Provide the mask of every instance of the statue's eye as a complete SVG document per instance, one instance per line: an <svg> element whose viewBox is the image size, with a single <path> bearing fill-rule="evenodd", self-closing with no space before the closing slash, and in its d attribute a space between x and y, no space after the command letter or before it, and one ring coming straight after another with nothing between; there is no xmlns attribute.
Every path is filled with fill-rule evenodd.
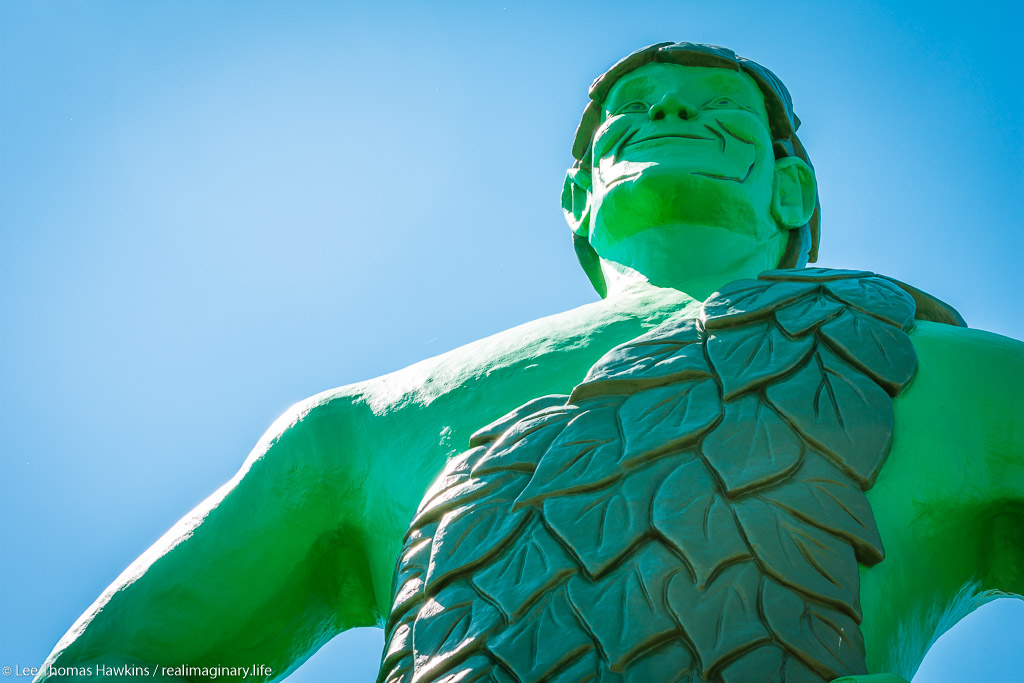
<svg viewBox="0 0 1024 683"><path fill-rule="evenodd" d="M642 102L636 101L625 104L618 108L615 113L616 115L634 113L646 113L648 109L647 105Z"/></svg>
<svg viewBox="0 0 1024 683"><path fill-rule="evenodd" d="M719 97L721 98L716 98L710 101L706 106L711 107L723 108L724 107L736 106L733 100L729 98L725 97Z"/></svg>

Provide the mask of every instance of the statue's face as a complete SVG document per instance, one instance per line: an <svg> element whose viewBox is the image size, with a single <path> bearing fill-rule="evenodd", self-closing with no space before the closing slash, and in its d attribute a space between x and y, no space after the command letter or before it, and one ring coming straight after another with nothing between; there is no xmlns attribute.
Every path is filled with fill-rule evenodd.
<svg viewBox="0 0 1024 683"><path fill-rule="evenodd" d="M622 241L642 231L661 226L696 226L745 234L756 243L765 242L780 230L771 212L775 163L764 97L753 79L742 71L652 63L631 72L617 82L605 100L602 121L593 140L593 173L590 202L590 241L600 255L610 253Z"/></svg>

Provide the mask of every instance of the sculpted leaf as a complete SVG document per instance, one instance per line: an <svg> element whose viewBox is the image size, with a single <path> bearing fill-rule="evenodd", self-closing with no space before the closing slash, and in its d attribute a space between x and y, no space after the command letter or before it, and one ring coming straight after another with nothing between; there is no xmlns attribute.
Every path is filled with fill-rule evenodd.
<svg viewBox="0 0 1024 683"><path fill-rule="evenodd" d="M928 321L958 327L968 327L966 322L958 311L947 303L902 281L886 276L879 276L894 283L914 299L915 307L914 319Z"/></svg>
<svg viewBox="0 0 1024 683"><path fill-rule="evenodd" d="M831 680L831 677L823 678L806 666L798 658L791 656L787 656L784 666L783 671L785 683L825 683ZM863 659L864 656L862 652L859 656Z"/></svg>
<svg viewBox="0 0 1024 683"><path fill-rule="evenodd" d="M565 666L560 668L552 675L544 679L544 683L603 683L609 680L604 662L596 650L590 649Z"/></svg>
<svg viewBox="0 0 1024 683"><path fill-rule="evenodd" d="M544 516L551 529L564 540L568 539L569 546L587 572L594 576L598 575L614 563L635 543L639 541L647 526L644 510L624 499L618 485L597 491L579 493L571 498L560 498L545 502Z"/></svg>
<svg viewBox="0 0 1024 683"><path fill-rule="evenodd" d="M384 655L381 661L381 669L389 669L398 663L398 660L407 656L412 656L413 650L413 628L407 624L402 624L392 632L384 648Z"/></svg>
<svg viewBox="0 0 1024 683"><path fill-rule="evenodd" d="M518 679L511 676L498 666L492 658L483 653L478 653L471 656L448 672L442 678L437 679L436 683L519 683Z"/></svg>
<svg viewBox="0 0 1024 683"><path fill-rule="evenodd" d="M757 614L759 587L762 577L754 562L746 561L727 566L706 590L699 589L685 572L676 573L668 582L667 597L670 608L699 654L702 675L709 680L714 669L725 660L740 652L770 639L770 634L760 619L751 617Z"/></svg>
<svg viewBox="0 0 1024 683"><path fill-rule="evenodd" d="M800 299L775 311L775 320L786 333L793 337L804 335L810 330L831 319L845 310L845 305L826 295L820 289L813 294Z"/></svg>
<svg viewBox="0 0 1024 683"><path fill-rule="evenodd" d="M893 282L877 277L838 280L825 283L826 290L838 299L866 313L887 321L901 329L905 329L914 318L915 306L913 298Z"/></svg>
<svg viewBox="0 0 1024 683"><path fill-rule="evenodd" d="M642 653L630 662L621 676L624 683L648 683L655 681L666 683L698 683L696 671L697 666L689 645L681 638L675 638Z"/></svg>
<svg viewBox="0 0 1024 683"><path fill-rule="evenodd" d="M560 433L568 422L580 412L578 408L568 406L563 408L549 408L537 415L527 417L517 422L504 433L482 456L478 456L473 467L473 473L478 476L503 471L513 471L531 473L536 469L539 454L543 452Z"/></svg>
<svg viewBox="0 0 1024 683"><path fill-rule="evenodd" d="M615 348L600 359L587 374L584 383L624 378L633 379L644 370L649 370L672 358L698 340L694 339L685 342L663 341L644 344L625 344Z"/></svg>
<svg viewBox="0 0 1024 683"><path fill-rule="evenodd" d="M764 681L766 683L788 683L789 679L784 676L783 670L786 654L784 650L775 643L767 643L746 652L724 666L719 674L723 683L745 683L752 680Z"/></svg>
<svg viewBox="0 0 1024 683"><path fill-rule="evenodd" d="M674 458L665 458L632 473L612 486L594 491L584 491L571 496L561 496L546 500L543 505L543 515L546 522L578 559L590 576L599 576L648 534L651 528L649 508L655 492L675 466Z"/></svg>
<svg viewBox="0 0 1024 683"><path fill-rule="evenodd" d="M414 576L406 578L398 585L392 603L392 608L389 618L389 633L393 625L392 621L396 623L414 608L419 606L425 598L423 576Z"/></svg>
<svg viewBox="0 0 1024 683"><path fill-rule="evenodd" d="M766 392L767 399L781 414L823 450L866 489L874 480L888 450L892 434L892 411L889 395L875 383L825 348L819 345L810 362L795 373L769 386Z"/></svg>
<svg viewBox="0 0 1024 683"><path fill-rule="evenodd" d="M541 681L560 670L568 668L578 658L593 647L593 642L576 620L563 586L550 592L525 616L514 621L489 642L490 651L524 681Z"/></svg>
<svg viewBox="0 0 1024 683"><path fill-rule="evenodd" d="M916 366L916 356L910 337L899 329L868 315L847 311L836 319L821 327L821 335L840 356L883 386L891 396L896 396L913 376Z"/></svg>
<svg viewBox="0 0 1024 683"><path fill-rule="evenodd" d="M481 447L471 449L452 458L447 462L442 473L426 492L417 510L417 516L423 511L431 508L436 498L442 497L453 487L469 479L471 469L474 463L486 449ZM410 528L421 526L422 522L414 522Z"/></svg>
<svg viewBox="0 0 1024 683"><path fill-rule="evenodd" d="M824 678L807 667L777 643L770 643L758 647L741 655L724 666L719 675L722 683L748 683L753 680L762 683L828 683L832 677Z"/></svg>
<svg viewBox="0 0 1024 683"><path fill-rule="evenodd" d="M803 441L795 431L755 394L751 394L725 405L724 418L704 440L700 447L701 453L723 482L727 495L736 496L757 487L764 486L787 475L798 465L803 451Z"/></svg>
<svg viewBox="0 0 1024 683"><path fill-rule="evenodd" d="M609 660L611 670L621 672L628 661L658 640L676 631L676 624L669 615L662 588L672 573L681 571L676 558L659 543L648 542L599 582L591 581L583 577L574 577L568 584L569 598L598 641Z"/></svg>
<svg viewBox="0 0 1024 683"><path fill-rule="evenodd" d="M853 546L859 562L869 566L875 564L885 557L882 543L869 502L854 482L820 454L808 453L794 475L782 483L758 493L760 499L781 507L802 520L840 537Z"/></svg>
<svg viewBox="0 0 1024 683"><path fill-rule="evenodd" d="M651 340L644 344L631 343L617 347L607 354L591 369L583 383L576 387L572 394L572 400L576 401L599 394L631 393L640 389L688 379L709 378L710 372L701 345L693 343L698 341L695 323L691 321L689 325L691 333L684 337L685 341L668 340L658 341Z"/></svg>
<svg viewBox="0 0 1024 683"><path fill-rule="evenodd" d="M411 671L413 665L412 628L410 624L401 624L392 630L389 629L390 634L385 646L380 667L381 671L395 672L394 679L390 674L384 678L388 681L397 680L400 673L404 670Z"/></svg>
<svg viewBox="0 0 1024 683"><path fill-rule="evenodd" d="M822 281L860 278L874 276L874 273L868 271L806 267L795 269L779 269L761 272L758 276L758 280L812 281Z"/></svg>
<svg viewBox="0 0 1024 683"><path fill-rule="evenodd" d="M739 280L724 287L707 300L701 310L701 324L709 331L742 324L769 317L775 309L800 298L817 287L817 282L767 282L756 280Z"/></svg>
<svg viewBox="0 0 1024 683"><path fill-rule="evenodd" d="M470 447L475 447L495 440L499 437L517 422L526 417L536 417L537 414L550 408L556 408L562 406L566 403L568 396L563 394L553 394L544 396L531 400L477 431L470 438Z"/></svg>
<svg viewBox="0 0 1024 683"><path fill-rule="evenodd" d="M412 639L415 652L416 670L413 680L433 680L480 648L482 644L480 636L489 632L501 623L501 615L478 592L461 580L446 587L428 601L417 617L412 629Z"/></svg>
<svg viewBox="0 0 1024 683"><path fill-rule="evenodd" d="M429 560L432 537L424 534L418 529L413 529L406 537L405 543L397 565L396 575L407 577L414 576L421 576L425 573Z"/></svg>
<svg viewBox="0 0 1024 683"><path fill-rule="evenodd" d="M475 477L471 476L457 480L453 478L445 478L450 482L455 482L446 489L441 491L422 506L413 521L414 526L419 527L439 520L447 513L454 509L485 497L494 502L498 500L513 500L526 482L526 474L514 470L505 472L499 472L489 477Z"/></svg>
<svg viewBox="0 0 1024 683"><path fill-rule="evenodd" d="M378 681L385 683L408 683L411 679L411 675L413 671L413 656L409 654L402 658L397 660L391 660L395 663L387 669L382 668L378 675Z"/></svg>
<svg viewBox="0 0 1024 683"><path fill-rule="evenodd" d="M761 596L762 608L765 618L773 633L785 646L826 682L841 676L867 674L864 658L864 642L857 623L847 615L825 605L806 602L786 587L766 577Z"/></svg>
<svg viewBox="0 0 1024 683"><path fill-rule="evenodd" d="M773 509L762 501L748 498L733 505L737 519L755 555L767 572L781 582L800 591L806 597L826 601L850 612L851 617L860 620L858 569L852 547L835 537L778 509Z"/></svg>
<svg viewBox="0 0 1024 683"><path fill-rule="evenodd" d="M718 330L709 337L706 346L708 356L722 384L724 400L728 401L741 394L789 372L805 359L815 346L815 338L808 336L794 340L790 339L769 319L762 322Z"/></svg>
<svg viewBox="0 0 1024 683"><path fill-rule="evenodd" d="M561 546L539 522L535 515L513 544L474 575L473 582L481 591L489 596L510 617L517 616L550 588L559 583L576 569L576 565Z"/></svg>
<svg viewBox="0 0 1024 683"><path fill-rule="evenodd" d="M417 540L406 548L400 557L395 579L396 588L388 621L387 629L389 633L393 627L409 610L423 602L423 582L429 561L432 542L432 538L426 537Z"/></svg>
<svg viewBox="0 0 1024 683"><path fill-rule="evenodd" d="M642 391L631 396L624 402L619 413L625 445L624 462L626 466L693 444L721 415L721 405L716 384L711 380L675 384Z"/></svg>
<svg viewBox="0 0 1024 683"><path fill-rule="evenodd" d="M463 572L501 550L525 520L524 512L510 513L508 501L489 502L468 505L450 512L443 517L434 536L429 564L425 580L425 588L429 588Z"/></svg>
<svg viewBox="0 0 1024 683"><path fill-rule="evenodd" d="M703 589L720 568L739 559L750 555L750 550L740 533L728 503L716 490L715 484L703 463L697 459L675 467L657 492L652 507L652 524L662 537L684 557L695 574L697 586Z"/></svg>
<svg viewBox="0 0 1024 683"><path fill-rule="evenodd" d="M515 509L535 504L553 493L567 493L594 488L612 481L622 476L623 472L619 466L622 454L622 445L617 426L615 408L602 407L579 412L558 435L541 458L535 473L516 501Z"/></svg>

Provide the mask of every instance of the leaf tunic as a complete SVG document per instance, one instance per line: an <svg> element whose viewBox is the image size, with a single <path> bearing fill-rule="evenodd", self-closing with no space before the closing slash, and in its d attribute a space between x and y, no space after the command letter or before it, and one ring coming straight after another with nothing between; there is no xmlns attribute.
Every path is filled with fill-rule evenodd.
<svg viewBox="0 0 1024 683"><path fill-rule="evenodd" d="M804 269L773 271L732 283L706 300L697 319L680 314L603 356L571 394L539 397L472 435L470 449L452 460L425 496L409 528L398 563L379 683L502 681L643 681L813 683L866 673L857 566L881 562L884 551L866 495L884 461L892 438L892 400L912 380L917 360L907 332L914 323L915 300L893 281L862 271Z"/></svg>

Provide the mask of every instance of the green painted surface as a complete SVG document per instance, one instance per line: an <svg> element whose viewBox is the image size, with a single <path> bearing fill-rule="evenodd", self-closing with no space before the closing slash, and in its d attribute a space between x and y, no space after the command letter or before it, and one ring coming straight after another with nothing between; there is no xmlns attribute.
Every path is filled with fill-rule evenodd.
<svg viewBox="0 0 1024 683"><path fill-rule="evenodd" d="M231 666L263 661L280 676L345 627L385 623L391 607L394 570L409 525L427 490L478 429L541 395L570 394L604 354L667 321L697 316L703 299L726 284L778 266L801 266L817 249L817 201L813 173L795 133L788 93L766 70L722 51L698 46L666 47L640 53L596 82L574 151L579 160L568 175L563 202L582 264L606 299L525 325L377 379L320 394L292 408L263 438L237 475L173 528L119 577L59 643L47 663L60 666L129 662ZM960 616L998 592L1021 595L1024 434L1024 345L995 335L920 319L908 333L917 359L917 372L908 389L898 394L907 374L873 371L871 361L851 360L893 404L891 450L868 495L886 558L872 565L871 543L860 544L859 597L867 671L910 677L932 641ZM810 333L805 316L825 315L838 326L842 313L825 300L809 303L807 313L773 318L795 341ZM738 404L753 389L741 369L724 368L717 386ZM739 493L761 484L756 469L723 467ZM883 440L874 420L859 420L847 431L861 441ZM917 292L917 310L932 307L931 321L953 316L946 308ZM838 433L809 427L803 438L825 447ZM702 400L682 419L697 424L711 407ZM895 362L902 357L887 342L876 346L877 356ZM871 304L865 314L892 320L882 304ZM552 657L572 644L548 641ZM799 402L807 396L771 397L768 402ZM786 339L793 354L813 353ZM837 330L828 343L847 347ZM724 659L711 674L728 670ZM569 615L552 607L555 620ZM553 591L550 602L568 598Z"/></svg>
<svg viewBox="0 0 1024 683"><path fill-rule="evenodd" d="M704 304L607 353L570 395L537 400L472 437L473 448L449 463L416 513L399 562L381 681L491 676L497 680L585 680L588 673L609 681L828 681L845 674L866 673L858 565L875 566L885 554L866 495L888 451L892 432L892 401L914 376L916 354L904 329L912 326L914 300L892 282L859 271L775 270L724 287Z"/></svg>

